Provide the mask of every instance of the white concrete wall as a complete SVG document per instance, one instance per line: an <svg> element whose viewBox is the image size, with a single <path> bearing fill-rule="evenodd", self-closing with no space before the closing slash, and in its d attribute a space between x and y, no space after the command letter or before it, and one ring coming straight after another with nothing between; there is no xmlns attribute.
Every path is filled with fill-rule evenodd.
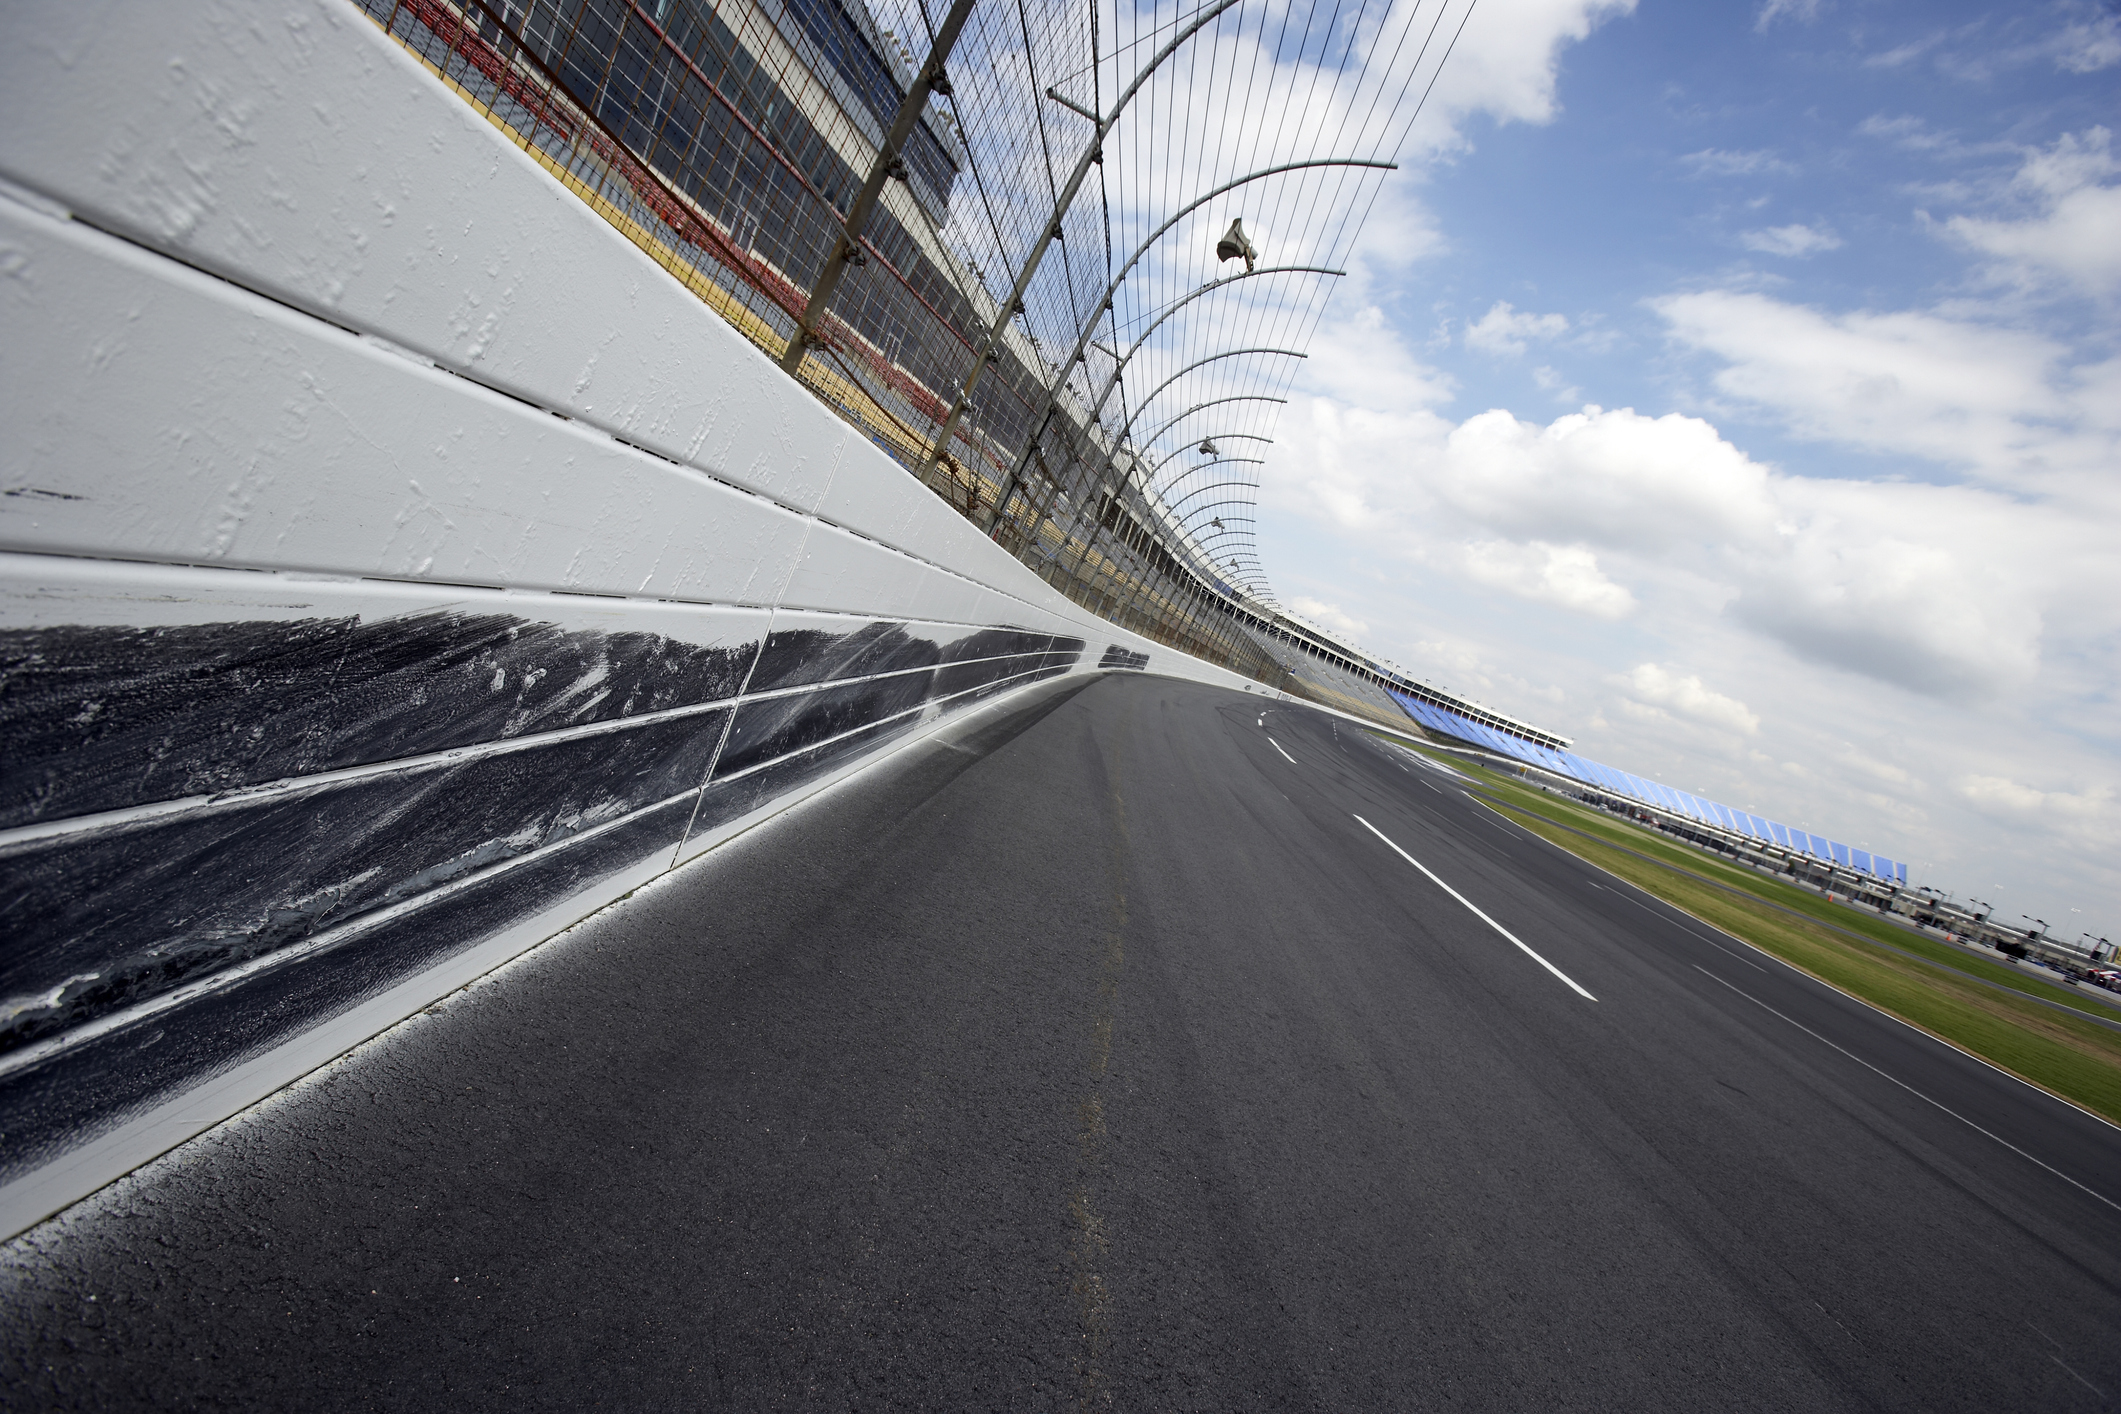
<svg viewBox="0 0 2121 1414"><path fill-rule="evenodd" d="M8 885L0 989L15 1044L0 1052L0 1216L25 1222L422 1003L419 976L446 980L532 942L940 716L1044 677L1091 671L1114 645L1162 672L1243 688L1242 679L1098 621L1048 587L788 378L342 0L80 5L21 0L0 11L0 649L13 693L0 795L0 874ZM212 1100L172 1100L208 1072L222 1075Z"/></svg>

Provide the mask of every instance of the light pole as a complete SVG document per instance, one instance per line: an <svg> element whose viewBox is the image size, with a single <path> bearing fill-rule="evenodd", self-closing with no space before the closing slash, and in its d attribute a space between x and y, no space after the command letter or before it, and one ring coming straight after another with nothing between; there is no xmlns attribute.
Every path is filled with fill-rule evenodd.
<svg viewBox="0 0 2121 1414"><path fill-rule="evenodd" d="M1326 158L1279 164L1230 181L1180 208L1141 243L1112 279L1088 324L1083 328L1039 412L1033 416L1025 449L1016 456L997 492L994 515L997 520L1020 478L1031 448L1036 446L1058 405L1068 372L1083 358L1100 314L1111 309L1119 287L1150 248L1183 219L1203 205L1249 183L1294 171L1323 167L1349 166L1396 170L1397 164L1373 159ZM1315 267L1282 267L1252 268L1249 258L1246 272L1208 283L1170 306L1142 335L1116 365L1105 387L1092 402L1084 424L1092 426L1126 365L1158 325L1182 307L1205 294L1239 280L1271 274L1299 272L1342 276L1346 272ZM1140 82L1138 78L1109 119L1099 122L1097 137L1099 144ZM1049 89L1048 95L1086 117L1095 117ZM938 441L938 455L947 445L947 437ZM1061 206L1074 199L1072 186ZM979 369L976 364L972 377L976 379Z"/></svg>
<svg viewBox="0 0 2121 1414"><path fill-rule="evenodd" d="M1178 421L1206 408L1234 402L1260 401L1276 403L1282 403L1286 400L1260 395L1235 395L1228 397L1214 400L1196 405L1161 427L1156 435L1160 436ZM1124 506L1126 494L1133 488L1133 468L1122 478L1119 485L1110 492L1114 500ZM1076 519L1070 530L1071 536L1088 512L1090 501L1086 498L1078 508ZM1137 456L1134 460L1134 468L1140 467L1140 461ZM1004 499L997 499L997 508L1006 503ZM1119 449L1116 445L1113 453L1116 458ZM1148 440L1151 444L1156 439L1152 437ZM1162 462L1158 462L1157 467L1161 468ZM1177 449L1182 452L1188 448Z"/></svg>
<svg viewBox="0 0 2121 1414"><path fill-rule="evenodd" d="M1259 394L1231 395L1194 404L1159 427L1156 432L1141 440L1140 446L1147 448L1154 445L1157 440L1179 422L1192 415L1208 408L1239 402L1264 402L1285 405L1286 399ZM1187 446L1192 445L1189 439Z"/></svg>
<svg viewBox="0 0 2121 1414"><path fill-rule="evenodd" d="M1188 468L1176 480L1181 482L1215 466L1230 464L1264 464L1263 458L1217 457ZM1211 489L1242 486L1250 483L1232 480L1213 483L1197 488L1175 502L1167 502L1162 506L1167 518L1184 502ZM1153 488L1158 473L1174 458L1194 449L1190 440L1187 445L1179 448L1152 464L1143 480L1144 491ZM1249 439L1270 443L1272 439L1247 434L1227 433L1223 434L1208 434L1203 440L1202 446L1210 446L1218 435L1227 440ZM1131 473L1121 491L1132 485ZM1172 522L1181 527L1186 523L1182 518ZM1080 509L1075 524L1080 525L1082 513ZM1086 538L1083 554L1087 554L1089 546Z"/></svg>
<svg viewBox="0 0 2121 1414"><path fill-rule="evenodd" d="M1223 480L1196 487L1175 501L1165 500L1161 508L1165 518L1183 532L1193 513L1181 517L1176 514L1179 507L1198 496L1215 490L1235 488L1251 484L1240 480ZM1262 458L1219 456L1187 468L1168 485L1175 487L1219 465L1234 464L1264 464ZM1154 487L1164 467L1177 457L1194 449L1190 441L1187 446L1176 449L1149 466L1143 482L1145 489ZM1273 439L1246 433L1207 434L1201 445L1210 448L1218 437L1225 441L1248 440L1271 444ZM1214 582L1195 586L1193 594L1203 605L1218 594L1213 585L1223 581L1218 571L1212 577ZM1209 569L1219 571L1213 555L1201 546ZM1220 642L1226 638L1225 626L1218 623L1213 638ZM1194 565L1187 568L1197 571L1200 566Z"/></svg>
<svg viewBox="0 0 2121 1414"><path fill-rule="evenodd" d="M1191 541L1198 546L1212 566L1214 562L1213 553L1207 548L1220 539L1222 533L1228 533L1218 517L1214 522L1219 534L1213 537L1195 538L1188 529L1189 522L1196 516L1207 511L1220 509L1226 505L1249 505L1241 501L1224 502L1212 502L1197 508L1184 517L1169 521L1180 533L1180 545ZM1150 576L1145 573L1139 579L1134 593L1129 597L1127 611L1133 611L1150 589ZM1249 484L1240 482L1219 483L1224 487ZM1241 519L1250 522L1253 518L1231 516L1232 521Z"/></svg>
<svg viewBox="0 0 2121 1414"><path fill-rule="evenodd" d="M1240 506L1250 508L1253 503L1235 498L1204 503L1173 519L1173 524L1183 527L1189 524L1201 513L1226 507ZM1210 483L1182 499L1189 502L1196 496L1210 492L1249 487L1252 483L1241 481L1223 481Z"/></svg>

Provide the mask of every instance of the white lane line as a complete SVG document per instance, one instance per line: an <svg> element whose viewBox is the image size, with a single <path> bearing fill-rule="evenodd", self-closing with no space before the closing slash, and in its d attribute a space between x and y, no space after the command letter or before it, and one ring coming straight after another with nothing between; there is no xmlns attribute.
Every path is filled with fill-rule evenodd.
<svg viewBox="0 0 2121 1414"><path fill-rule="evenodd" d="M1923 1100L1971 1128L2112 1208L2121 1211L2121 1205L2034 1156L1874 1065L1724 979L1697 964L1696 969L1705 975L1909 1093Z"/></svg>
<svg viewBox="0 0 2121 1414"><path fill-rule="evenodd" d="M1269 737L1270 744L1274 745L1275 749L1292 765L1296 764L1293 759L1273 738Z"/></svg>
<svg viewBox="0 0 2121 1414"><path fill-rule="evenodd" d="M1360 815L1355 815L1356 820L1484 922L1585 999L1595 1001L1595 997L1450 886Z"/></svg>
<svg viewBox="0 0 2121 1414"><path fill-rule="evenodd" d="M1421 783L1439 794L1445 793L1431 783L1424 781Z"/></svg>

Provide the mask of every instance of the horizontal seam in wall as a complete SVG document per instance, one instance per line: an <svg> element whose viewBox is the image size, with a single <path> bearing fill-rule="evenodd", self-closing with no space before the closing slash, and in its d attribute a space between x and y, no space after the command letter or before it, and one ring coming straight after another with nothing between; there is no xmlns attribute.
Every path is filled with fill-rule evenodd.
<svg viewBox="0 0 2121 1414"><path fill-rule="evenodd" d="M347 335L365 348L459 380L510 401L587 429L622 447L658 459L724 489L762 500L792 515L812 520L867 541L890 553L987 592L995 593L1036 612L1038 607L1012 591L989 584L826 517L814 508L807 510L729 480L713 472L630 442L608 427L497 386L462 369L435 360L380 333L354 328L231 276L197 264L177 254L104 226L72 209L64 219L41 212L45 219L74 223L145 254L256 297L286 311Z"/></svg>
<svg viewBox="0 0 2121 1414"><path fill-rule="evenodd" d="M0 1055L0 1079L25 1070L112 1032L300 959L314 955L530 863L546 860L557 852L696 797L728 781L734 781L938 705L1032 675L1030 671L1011 675L892 715L675 794L605 822L340 924L315 936L213 974L9 1054Z"/></svg>
<svg viewBox="0 0 2121 1414"><path fill-rule="evenodd" d="M1002 677L944 697L934 698L910 708L897 712L735 772L715 777L709 784L709 788L753 774L804 754L854 737L899 719L986 689L1030 675L1041 669L1032 669ZM1042 655L1024 654L1015 656L1029 657Z"/></svg>
<svg viewBox="0 0 2121 1414"><path fill-rule="evenodd" d="M363 780L396 773L411 774L740 707L752 703L799 696L835 688L857 686L920 673L1035 656L1051 656L1059 650L1042 649L779 688L548 731L260 783L210 795L192 796L27 824L0 831L0 857L7 857L47 842L75 835L144 827L172 820L239 809L276 800L290 800Z"/></svg>
<svg viewBox="0 0 2121 1414"><path fill-rule="evenodd" d="M769 615L776 606L764 601L708 600L649 594L562 590L535 586L402 577L182 559L154 558L115 553L102 554L22 546L0 546L0 562L11 557L65 560L271 577L297 584L321 584L345 587L378 584L516 598L612 599L632 604L655 604ZM869 622L885 621L912 626L1012 631L1060 637L1088 631L1091 625L1069 623L1065 630L1040 629L1024 624L974 624L917 616L782 603L779 611Z"/></svg>
<svg viewBox="0 0 2121 1414"><path fill-rule="evenodd" d="M119 1029L284 965L316 954L533 861L549 858L554 852L601 835L653 813L692 799L700 788L691 788L577 833L382 908L358 916L314 936L212 974L17 1051L0 1056L0 1079L31 1067Z"/></svg>

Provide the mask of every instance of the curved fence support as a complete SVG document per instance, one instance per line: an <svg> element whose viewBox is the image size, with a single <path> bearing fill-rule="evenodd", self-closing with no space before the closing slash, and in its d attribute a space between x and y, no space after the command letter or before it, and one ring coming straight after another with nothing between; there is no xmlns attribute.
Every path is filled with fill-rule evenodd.
<svg viewBox="0 0 2121 1414"><path fill-rule="evenodd" d="M1133 421L1167 389L1179 379L1208 364L1229 358L1252 354L1270 354L1307 360L1308 355L1297 351L1266 347L1257 347L1226 351L1198 360L1173 374L1137 404L1133 414L1117 434L1116 441L1124 442L1132 427ZM1146 442L1153 443L1153 437Z"/></svg>
<svg viewBox="0 0 2121 1414"><path fill-rule="evenodd" d="M1033 246L1020 269L1000 315L988 329L961 388L944 417L921 473L924 477L946 453L958 423L985 368L1010 312L1019 306L1048 249L1059 236L1062 216L1072 205L1091 167L1102 158L1102 142L1149 77L1189 39L1237 4L1239 0L1217 0L1177 32L1135 76L1108 114L1097 120L1093 136L1056 199L1052 219ZM997 509L1006 501L1006 482L1003 495L997 497ZM1041 418L1033 417L1034 428Z"/></svg>

